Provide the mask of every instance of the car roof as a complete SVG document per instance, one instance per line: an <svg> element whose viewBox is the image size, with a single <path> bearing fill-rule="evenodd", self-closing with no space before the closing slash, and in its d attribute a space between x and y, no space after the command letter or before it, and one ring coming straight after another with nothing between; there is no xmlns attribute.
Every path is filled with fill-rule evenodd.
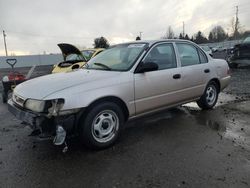
<svg viewBox="0 0 250 188"><path fill-rule="evenodd" d="M101 51L106 49L103 48L87 48L80 50L83 51L88 50L95 51Z"/></svg>
<svg viewBox="0 0 250 188"><path fill-rule="evenodd" d="M192 42L192 41L180 39L160 39L158 40L140 40L132 41L124 43L120 43L122 44L126 44L139 43L148 43L150 46L156 44L156 43L165 42L183 42L198 45Z"/></svg>

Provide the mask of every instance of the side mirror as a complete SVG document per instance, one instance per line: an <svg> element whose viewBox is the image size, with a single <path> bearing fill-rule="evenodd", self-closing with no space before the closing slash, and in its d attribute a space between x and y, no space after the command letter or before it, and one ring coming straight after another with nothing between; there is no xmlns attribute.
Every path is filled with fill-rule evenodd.
<svg viewBox="0 0 250 188"><path fill-rule="evenodd" d="M138 68L137 69L136 73L141 73L153 71L158 70L158 65L155 63L148 62L140 64Z"/></svg>

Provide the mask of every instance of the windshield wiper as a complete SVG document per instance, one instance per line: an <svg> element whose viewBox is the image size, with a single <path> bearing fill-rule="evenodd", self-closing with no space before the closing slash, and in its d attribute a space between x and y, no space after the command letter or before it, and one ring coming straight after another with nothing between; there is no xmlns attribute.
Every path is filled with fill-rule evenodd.
<svg viewBox="0 0 250 188"><path fill-rule="evenodd" d="M103 67L107 70L111 70L112 69L108 66L104 64L100 63L94 63L94 65L95 65Z"/></svg>
<svg viewBox="0 0 250 188"><path fill-rule="evenodd" d="M86 64L82 67L88 69L89 66L88 63L84 63Z"/></svg>

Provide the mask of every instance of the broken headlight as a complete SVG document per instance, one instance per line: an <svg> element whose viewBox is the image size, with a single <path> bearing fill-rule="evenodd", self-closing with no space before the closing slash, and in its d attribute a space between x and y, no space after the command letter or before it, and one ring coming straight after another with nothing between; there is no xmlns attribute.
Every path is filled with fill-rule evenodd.
<svg viewBox="0 0 250 188"><path fill-rule="evenodd" d="M64 104L64 99L58 99L48 100L44 101L46 100L27 99L25 102L24 106L25 108L35 112L40 112L49 113L51 115L58 115L58 113L63 106Z"/></svg>
<svg viewBox="0 0 250 188"><path fill-rule="evenodd" d="M25 102L24 106L25 108L35 112L43 112L45 107L45 101L32 99L27 99Z"/></svg>
<svg viewBox="0 0 250 188"><path fill-rule="evenodd" d="M49 115L54 116L60 115L59 114L59 112L62 108L64 104L64 99L56 99L48 101L50 104L49 106L48 104L48 108L47 110L49 114Z"/></svg>

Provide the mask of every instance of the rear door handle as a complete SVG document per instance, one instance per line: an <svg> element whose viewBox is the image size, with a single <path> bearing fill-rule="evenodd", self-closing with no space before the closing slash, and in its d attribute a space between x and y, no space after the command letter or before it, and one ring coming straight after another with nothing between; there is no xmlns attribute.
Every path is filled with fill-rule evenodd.
<svg viewBox="0 0 250 188"><path fill-rule="evenodd" d="M181 74L175 74L174 76L173 74L173 79L180 79L181 78Z"/></svg>
<svg viewBox="0 0 250 188"><path fill-rule="evenodd" d="M210 69L206 69L205 68L204 73L209 73L210 71Z"/></svg>

